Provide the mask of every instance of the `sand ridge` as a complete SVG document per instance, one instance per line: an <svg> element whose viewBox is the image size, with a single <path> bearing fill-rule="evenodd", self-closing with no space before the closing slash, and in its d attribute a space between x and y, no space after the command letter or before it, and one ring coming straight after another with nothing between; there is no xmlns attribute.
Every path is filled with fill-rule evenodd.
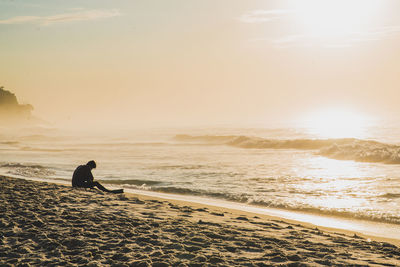
<svg viewBox="0 0 400 267"><path fill-rule="evenodd" d="M256 216L240 215L222 210L214 210L204 207L174 204L168 201L103 193L97 190L75 189L68 186L4 177L0 177L0 265L5 266L102 266L106 265L123 266L268 266L272 265L291 266L315 266L348 265L393 266L400 265L400 249L390 243L369 241L357 236L346 236L279 220L267 220Z"/></svg>

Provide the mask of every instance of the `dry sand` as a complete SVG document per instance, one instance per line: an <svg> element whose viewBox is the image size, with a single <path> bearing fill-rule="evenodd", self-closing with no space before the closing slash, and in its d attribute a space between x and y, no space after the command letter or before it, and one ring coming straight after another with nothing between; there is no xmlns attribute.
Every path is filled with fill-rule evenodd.
<svg viewBox="0 0 400 267"><path fill-rule="evenodd" d="M394 245L386 242L368 241L364 238L325 231L290 222L268 219L247 214L243 215L227 210L215 209L145 197L107 194L96 190L74 189L68 186L4 177L0 177L0 266L102 266L106 265L121 266L267 266L271 265L292 266L345 265L400 266L400 249Z"/></svg>

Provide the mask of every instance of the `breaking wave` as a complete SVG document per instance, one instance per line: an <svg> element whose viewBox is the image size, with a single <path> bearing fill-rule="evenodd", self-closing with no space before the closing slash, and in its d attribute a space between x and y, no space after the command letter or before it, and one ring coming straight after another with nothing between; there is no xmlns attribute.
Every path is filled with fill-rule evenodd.
<svg viewBox="0 0 400 267"><path fill-rule="evenodd" d="M400 194L392 193L387 193L379 196L380 198L393 199L400 198Z"/></svg>
<svg viewBox="0 0 400 267"><path fill-rule="evenodd" d="M136 189L148 190L157 192L196 196L213 198L215 199L219 199L263 207L283 209L294 211L306 212L316 214L346 218L360 219L372 221L400 224L400 217L396 216L392 214L383 212L375 213L360 211L340 210L336 209L322 208L308 205L304 206L293 203L286 203L277 201L273 199L262 199L264 200L256 199L252 196L245 194L232 194L228 192L218 192L200 189L194 189L182 187L172 186L152 186L146 187L132 186ZM400 196L400 194L387 194L382 196L378 196L376 197L391 198L396 198Z"/></svg>
<svg viewBox="0 0 400 267"><path fill-rule="evenodd" d="M92 147L92 146L97 147L118 147L145 146L165 146L170 145L169 143L161 142L113 142L111 143L99 143L85 144L85 146Z"/></svg>
<svg viewBox="0 0 400 267"><path fill-rule="evenodd" d="M42 148L38 148L26 146L22 147L19 149L22 151L41 152L62 152L67 150L65 149L58 149Z"/></svg>
<svg viewBox="0 0 400 267"><path fill-rule="evenodd" d="M55 174L55 172L43 166L35 164L29 165L30 164L11 163L8 163L0 165L0 168L3 168L7 170L7 174L20 176L32 178L33 177L41 178L50 176Z"/></svg>
<svg viewBox="0 0 400 267"><path fill-rule="evenodd" d="M17 141L1 141L0 144L5 145L17 145L20 143Z"/></svg>
<svg viewBox="0 0 400 267"><path fill-rule="evenodd" d="M266 139L257 137L241 136L211 136L207 135L203 136L177 135L174 140L184 142L203 142L213 144L218 144L247 149L287 149L310 150L315 150L315 154L334 159L343 160L351 160L361 162L381 163L390 164L400 164L400 145L386 144L371 140L363 140L352 138L328 139L290 139L286 140L272 139Z"/></svg>

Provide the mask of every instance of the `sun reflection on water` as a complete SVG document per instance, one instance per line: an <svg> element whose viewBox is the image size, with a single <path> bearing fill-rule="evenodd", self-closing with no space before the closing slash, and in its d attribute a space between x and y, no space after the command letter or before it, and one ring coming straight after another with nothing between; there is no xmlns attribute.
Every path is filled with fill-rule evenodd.
<svg viewBox="0 0 400 267"><path fill-rule="evenodd" d="M313 156L315 157L304 158L301 163L302 168L297 170L297 175L301 177L326 178L332 178L336 177L345 178L357 178L369 176L370 168L366 168L365 164L363 163L351 161L346 161L331 159L320 156Z"/></svg>
<svg viewBox="0 0 400 267"><path fill-rule="evenodd" d="M293 184L294 190L300 192L308 192L309 197L305 200L301 200L308 206L318 207L322 210L333 210L340 211L351 210L355 211L367 208L368 204L367 198L376 194L376 190L371 188L367 177L374 177L374 171L371 166L367 167L361 163L350 161L343 161L319 157L312 157L302 159L301 167L296 170L298 177L310 178L301 183Z"/></svg>

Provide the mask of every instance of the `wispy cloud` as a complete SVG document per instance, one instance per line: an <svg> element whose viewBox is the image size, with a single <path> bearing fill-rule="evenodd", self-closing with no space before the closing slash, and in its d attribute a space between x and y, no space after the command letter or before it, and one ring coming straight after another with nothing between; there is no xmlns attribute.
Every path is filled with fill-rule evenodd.
<svg viewBox="0 0 400 267"><path fill-rule="evenodd" d="M361 41L367 41L367 40L371 41L375 41L380 40L384 38L395 37L393 36L399 35L400 31L400 26L385 26L381 27L375 28L369 31L363 32L358 32L354 34L353 40L354 42Z"/></svg>
<svg viewBox="0 0 400 267"><path fill-rule="evenodd" d="M317 36L319 35L305 33L281 32L281 35L277 35L252 39L252 42L262 41L271 43L274 47L285 48L298 46L307 47L315 45L332 48L339 48L350 47L356 44L367 42L378 41L395 37L400 35L400 25L394 25L392 26L383 26L366 29L362 31L356 31L352 32L345 30L341 35L340 33L332 36ZM244 23L255 24L267 23L267 24L277 20L285 21L289 20L299 11L287 9L274 9L266 10L256 9L258 10L249 11L243 14L238 20Z"/></svg>
<svg viewBox="0 0 400 267"><path fill-rule="evenodd" d="M291 13L293 13L293 11L288 9L274 9L270 10L256 10L250 11L242 15L239 19L241 22L248 23L259 23L272 21L280 18Z"/></svg>
<svg viewBox="0 0 400 267"><path fill-rule="evenodd" d="M274 38L263 38L253 40L255 41L268 41L275 46L280 48L284 48L296 46L302 46L306 47L318 44L328 48L341 48L350 47L356 44L368 42L380 41L386 39L393 38L400 35L400 26L384 26L382 27L378 27L362 32L351 32L343 36L339 39L331 38L316 38L315 36L304 34L298 34L288 35L273 39Z"/></svg>
<svg viewBox="0 0 400 267"><path fill-rule="evenodd" d="M13 17L8 19L0 20L0 24L28 24L49 25L59 23L67 22L80 21L85 21L101 19L109 18L119 16L122 14L116 9L110 10L93 10L79 11L59 14L47 16L19 16Z"/></svg>

